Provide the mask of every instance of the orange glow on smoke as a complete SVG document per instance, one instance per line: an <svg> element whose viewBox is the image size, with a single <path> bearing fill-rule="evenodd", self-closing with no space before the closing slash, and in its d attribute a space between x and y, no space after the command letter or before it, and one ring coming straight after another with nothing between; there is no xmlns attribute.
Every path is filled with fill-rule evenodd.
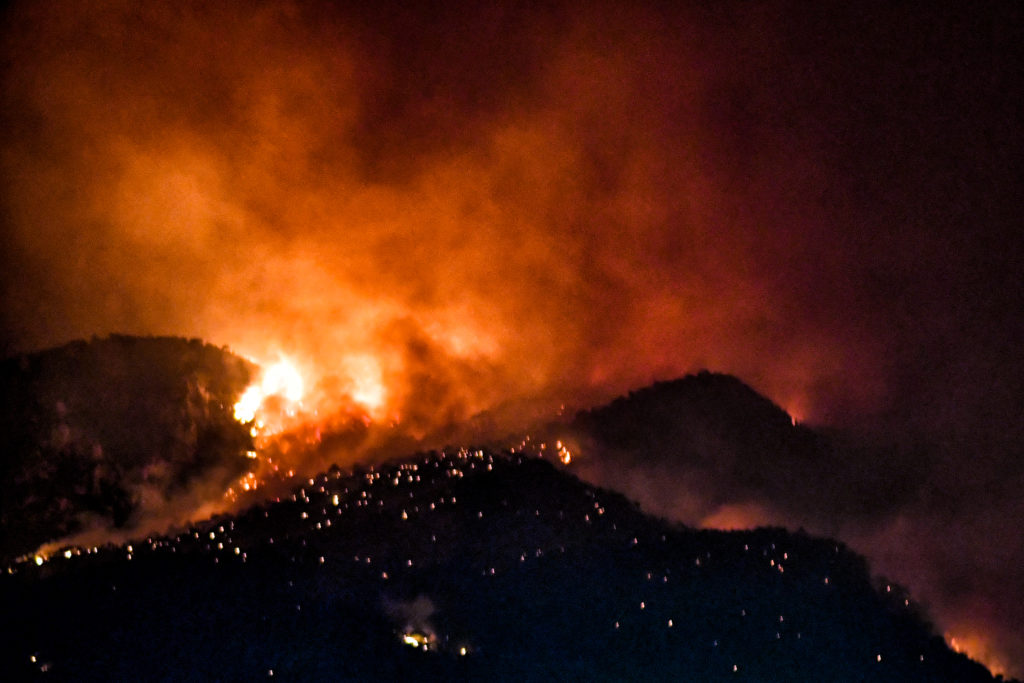
<svg viewBox="0 0 1024 683"><path fill-rule="evenodd" d="M977 260L951 245L1005 243L962 236L960 208L928 205L919 189L942 186L916 162L901 165L910 175L888 189L885 174L855 175L879 166L857 139L894 139L901 121L958 121L899 77L900 98L876 97L880 107L927 102L876 125L870 112L815 93L825 82L863 102L861 73L828 53L806 52L785 12L756 10L744 21L708 21L704 3L677 3L670 20L651 4L592 3L566 11L539 6L498 13L490 3L467 3L451 16L433 9L375 10L375 3L137 3L57 0L15 3L0 27L6 78L0 92L2 242L0 352L32 350L109 332L194 336L256 358L266 370L237 402L235 418L253 427L257 450L253 471L307 472L338 459L348 464L398 421L407 436L430 435L483 414L493 434L515 430L534 417L533 403L590 407L636 388L705 368L735 374L786 409L797 423L856 426L901 405L903 391L924 391L934 417L976 400L989 416L989 391L946 392L969 367L998 368L1001 356L976 353L982 339L1013 339L973 323L1002 309L961 305L963 291L980 291L977 263L1006 268L1013 250ZM765 522L764 510L735 504L712 512L703 525L743 528ZM978 182L995 186L979 162L991 153L970 136L978 156L950 148ZM835 31L806 49L841 48L852 31ZM914 127L900 153L937 137ZM558 457L580 469L587 459L576 446ZM942 288L914 280L920 273L942 273ZM946 333L959 326L975 329L967 344ZM956 361L932 371L927 350ZM465 33L435 31L455 17ZM1015 359L1016 349L1000 340L999 353Z"/></svg>
<svg viewBox="0 0 1024 683"><path fill-rule="evenodd" d="M600 401L632 388L706 367L737 374L774 399L795 390L809 395L796 418L813 420L818 399L808 388L834 386L856 408L878 398L879 381L860 318L848 314L828 329L813 329L789 312L803 310L807 277L774 266L846 255L818 254L817 234L804 238L792 216L817 226L815 207L799 207L781 217L748 213L773 186L739 197L728 180L734 160L717 158L702 106L706 75L668 35L650 35L645 49L607 49L600 32L566 30L542 59L508 63L516 78L487 77L474 84L485 101L524 103L501 111L473 111L461 100L445 107L413 101L418 85L380 80L406 72L365 51L367 43L319 17L271 3L257 12L202 5L180 14L155 5L139 11L57 3L24 13L26 43L12 60L24 73L11 97L61 137L55 149L12 148L2 161L14 242L50 285L19 278L10 292L11 318L38 321L18 345L42 346L106 331L196 336L269 361L276 347L323 366L306 378L306 399L319 381L337 375L355 403L379 420L399 405L425 421L440 401L440 421L462 418L511 399ZM611 25L596 9L578 16L581 27ZM249 395L240 419L255 414L266 393ZM652 18L640 10L629 24L647 36ZM785 242L764 238L782 220L789 231ZM392 115L376 109L393 94L403 106ZM123 21L125 41L88 40L88 35L117 35ZM521 83L509 97L495 90L506 81ZM70 241L61 229L93 225ZM847 291L838 283L815 296Z"/></svg>
<svg viewBox="0 0 1024 683"><path fill-rule="evenodd" d="M742 530L752 529L769 524L774 521L768 510L761 506L753 503L742 503L738 504L726 504L719 507L711 514L700 520L697 526L703 529Z"/></svg>
<svg viewBox="0 0 1024 683"><path fill-rule="evenodd" d="M350 379L351 386L350 393L353 400L357 403L366 408L369 413L376 414L384 407L387 395L380 363L371 355L358 355L350 358L346 364L346 369Z"/></svg>
<svg viewBox="0 0 1024 683"><path fill-rule="evenodd" d="M951 649L981 663L991 671L993 675L1007 675L1007 666L988 638L977 629L968 628L968 629L957 629L955 635L951 632L945 632L944 638Z"/></svg>

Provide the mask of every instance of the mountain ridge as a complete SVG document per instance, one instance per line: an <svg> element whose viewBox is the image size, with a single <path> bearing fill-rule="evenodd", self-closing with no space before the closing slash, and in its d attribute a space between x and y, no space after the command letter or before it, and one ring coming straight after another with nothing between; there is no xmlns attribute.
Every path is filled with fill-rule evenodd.
<svg viewBox="0 0 1024 683"><path fill-rule="evenodd" d="M525 438L508 450L450 449L292 480L296 486L278 500L197 524L174 534L103 548L55 548L47 558L10 565L1 590L15 613L27 616L26 629L10 642L6 659L25 675L63 670L85 680L137 674L155 657L188 672L249 679L265 670L317 679L385 680L412 676L450 680L519 676L528 679L557 673L562 678L663 680L686 675L715 679L736 674L804 680L849 680L851 672L865 680L993 680L982 668L948 649L904 590L889 583L880 593L864 559L835 542L774 528L732 532L698 530L646 515L624 494L580 480L596 457L616 468L651 462L687 463L718 476L740 476L756 462L761 474L741 481L754 493L764 493L772 473L802 458L809 468L793 481L776 482L778 492L799 493L800 480L828 463L821 436L789 419L775 404L732 376L703 373L641 389L536 434L587 442L567 472L535 438ZM337 647L325 634L350 642L376 665L359 664L337 652L315 655L309 649ZM214 354L222 352L194 340L145 341ZM101 625L89 639L58 625L87 623L94 614ZM131 338L115 338L111 349L139 344ZM427 660L403 639L428 645ZM229 391L218 392L220 412L229 407ZM312 613L311 622L297 621L292 609ZM252 630L268 623L273 639ZM195 635L178 634L180 625L191 625ZM269 654L253 653L255 641Z"/></svg>
<svg viewBox="0 0 1024 683"><path fill-rule="evenodd" d="M181 673L250 678L268 673L322 680L387 680L412 674L428 680L535 679L546 676L595 680L761 677L795 680L993 680L983 667L947 649L898 586L876 590L863 559L836 542L778 529L732 532L696 530L645 515L620 494L590 486L547 460L514 452L463 449L430 453L345 474L336 468L298 484L291 495L240 514L209 521L172 536L107 549L69 549L38 567L30 564L3 578L3 591L25 621L9 656L31 674L30 657L88 680L140 671L151 661L175 660ZM100 623L90 637L71 627L90 615Z"/></svg>

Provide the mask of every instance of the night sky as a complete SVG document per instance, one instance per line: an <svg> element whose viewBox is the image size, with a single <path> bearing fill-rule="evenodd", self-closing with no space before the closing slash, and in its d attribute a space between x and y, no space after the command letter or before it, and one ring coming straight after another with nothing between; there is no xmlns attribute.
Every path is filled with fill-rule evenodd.
<svg viewBox="0 0 1024 683"><path fill-rule="evenodd" d="M3 9L0 134L0 349L6 356L112 332L200 337L266 362L286 353L313 379L320 398L384 386L376 419L400 419L421 432L498 406L525 402L586 407L657 380L707 368L736 375L804 422L899 446L884 452L928 471L924 485L892 493L901 504L886 519L848 520L839 531L847 542L929 604L940 625L996 668L1024 676L1024 598L1023 317L1020 191L1024 5L1009 0L943 8L934 3L742 2L419 5L310 2L247 3L14 2ZM773 501L741 501L751 524ZM814 516L792 521L814 529Z"/></svg>

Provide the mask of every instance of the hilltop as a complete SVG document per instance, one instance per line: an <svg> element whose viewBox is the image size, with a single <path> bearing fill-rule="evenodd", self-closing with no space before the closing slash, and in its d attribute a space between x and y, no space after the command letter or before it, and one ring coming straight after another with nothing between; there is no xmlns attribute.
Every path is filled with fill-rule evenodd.
<svg viewBox="0 0 1024 683"><path fill-rule="evenodd" d="M704 371L674 380L659 382L618 398L605 405L579 412L566 426L553 426L548 432L576 445L592 456L581 464L581 476L597 483L618 482L616 488L649 504L650 509L668 516L688 516L673 504L674 491L657 485L659 480L686 481L689 497L698 496L701 502L690 506L707 512L724 503L747 500L767 502L785 519L815 519L819 528L833 528L843 519L892 514L917 497L927 480L930 459L901 451L892 443L873 444L848 434L801 424L770 400L731 375Z"/></svg>

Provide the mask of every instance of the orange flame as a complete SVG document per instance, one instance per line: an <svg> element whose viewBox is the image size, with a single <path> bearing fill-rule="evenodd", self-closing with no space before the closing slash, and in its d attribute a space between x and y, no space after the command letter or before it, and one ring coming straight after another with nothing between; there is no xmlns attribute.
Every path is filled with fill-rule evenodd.
<svg viewBox="0 0 1024 683"><path fill-rule="evenodd" d="M234 407L234 418L244 424L254 421L269 398L277 396L287 402L287 410L293 410L300 405L305 391L305 383L296 366L289 360L283 357L279 361L269 366L262 373L258 381L248 386Z"/></svg>
<svg viewBox="0 0 1024 683"><path fill-rule="evenodd" d="M982 664L991 671L993 675L1007 675L1007 666L1005 662L996 651L989 639L976 630L968 630L958 629L955 635L951 632L946 632L944 635L948 645L954 651L965 655Z"/></svg>

